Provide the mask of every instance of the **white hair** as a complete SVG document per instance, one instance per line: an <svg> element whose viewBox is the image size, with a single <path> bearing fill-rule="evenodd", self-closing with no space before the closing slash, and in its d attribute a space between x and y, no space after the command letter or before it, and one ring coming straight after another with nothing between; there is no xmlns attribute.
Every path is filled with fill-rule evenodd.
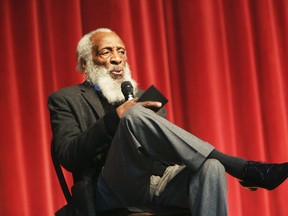
<svg viewBox="0 0 288 216"><path fill-rule="evenodd" d="M91 36L95 34L95 33L108 32L114 32L110 29L106 28L99 28L86 34L82 37L78 43L76 52L77 62L76 70L79 71L84 71L85 69L83 63L83 61L92 60L92 55L91 50L92 52L92 47Z"/></svg>

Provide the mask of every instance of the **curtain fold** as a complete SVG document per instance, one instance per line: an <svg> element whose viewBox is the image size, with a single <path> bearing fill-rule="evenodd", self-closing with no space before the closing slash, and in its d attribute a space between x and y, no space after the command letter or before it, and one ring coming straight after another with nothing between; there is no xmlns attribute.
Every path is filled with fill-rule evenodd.
<svg viewBox="0 0 288 216"><path fill-rule="evenodd" d="M223 0L74 0L22 0L0 0L0 24L2 28L0 36L0 46L2 53L0 60L0 76L2 91L0 99L1 136L0 141L0 215L11 216L51 215L65 203L50 157L50 142L52 137L47 106L47 96L60 88L84 81L80 73L75 72L77 43L83 34L100 27L107 27L116 31L124 41L128 52L128 59L133 75L143 90L153 84L170 99L167 105L168 117L171 121L214 145L218 149L227 153L253 160L276 162L288 160L288 0L243 0L239 1ZM286 200L287 182L275 190L251 192L241 187L235 178L228 176L229 215L238 216L246 215L283 216L288 215ZM65 171L70 186L73 178Z"/></svg>

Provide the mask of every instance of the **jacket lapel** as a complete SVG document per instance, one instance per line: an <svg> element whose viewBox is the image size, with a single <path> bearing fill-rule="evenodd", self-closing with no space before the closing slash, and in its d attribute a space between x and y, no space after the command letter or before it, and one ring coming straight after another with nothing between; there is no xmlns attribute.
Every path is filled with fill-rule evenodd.
<svg viewBox="0 0 288 216"><path fill-rule="evenodd" d="M82 84L82 89L81 87L82 94L83 96L86 100L93 108L98 115L100 119L102 117L106 114L105 113L100 100L94 88L88 83L86 82Z"/></svg>

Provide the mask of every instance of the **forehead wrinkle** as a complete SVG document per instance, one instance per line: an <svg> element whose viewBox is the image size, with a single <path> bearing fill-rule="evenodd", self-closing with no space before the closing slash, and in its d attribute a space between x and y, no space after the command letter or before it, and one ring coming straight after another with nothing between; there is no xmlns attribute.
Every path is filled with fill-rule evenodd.
<svg viewBox="0 0 288 216"><path fill-rule="evenodd" d="M120 48L124 48L125 50L125 46L123 42L117 34L113 33L97 33L94 35L92 35L91 40L93 47L97 47L98 50L106 48L115 48L113 47Z"/></svg>

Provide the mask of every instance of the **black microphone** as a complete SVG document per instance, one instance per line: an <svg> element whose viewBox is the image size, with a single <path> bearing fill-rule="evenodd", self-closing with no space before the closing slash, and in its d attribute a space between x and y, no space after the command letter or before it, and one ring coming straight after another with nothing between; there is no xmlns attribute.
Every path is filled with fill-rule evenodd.
<svg viewBox="0 0 288 216"><path fill-rule="evenodd" d="M128 100L132 100L134 97L133 91L133 87L130 81L124 81L121 85L121 90L124 96L126 101Z"/></svg>

